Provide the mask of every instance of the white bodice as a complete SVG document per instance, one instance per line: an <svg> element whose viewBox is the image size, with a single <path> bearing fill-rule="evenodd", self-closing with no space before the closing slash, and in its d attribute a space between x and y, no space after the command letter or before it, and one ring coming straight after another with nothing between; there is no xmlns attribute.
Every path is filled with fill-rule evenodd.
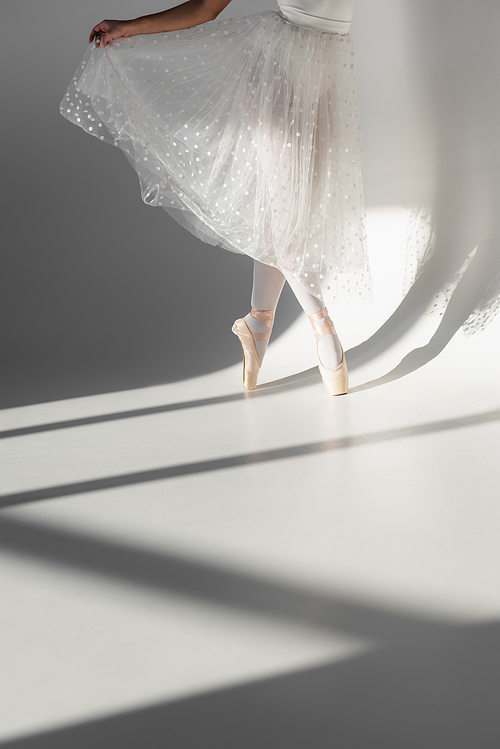
<svg viewBox="0 0 500 749"><path fill-rule="evenodd" d="M355 0L277 0L283 17L290 23L322 32L347 34L352 20Z"/></svg>

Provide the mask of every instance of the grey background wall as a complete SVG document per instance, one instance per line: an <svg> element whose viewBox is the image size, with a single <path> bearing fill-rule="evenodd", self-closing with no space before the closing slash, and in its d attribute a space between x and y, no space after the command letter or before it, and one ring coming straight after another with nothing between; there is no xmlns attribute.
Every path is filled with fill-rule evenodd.
<svg viewBox="0 0 500 749"><path fill-rule="evenodd" d="M0 38L2 102L2 263L0 294L3 357L0 402L2 407L168 382L224 367L240 358L239 344L229 329L234 318L247 312L251 283L251 260L199 242L164 213L142 204L136 176L120 152L88 137L59 116L58 105L85 51L89 30L103 18L130 18L174 5L156 0L93 0L69 5L63 0L2 0ZM435 355L476 307L494 298L498 264L500 147L497 136L499 116L499 7L490 0L358 0L351 34L355 40L358 63L358 92L363 128L367 206L435 201L441 229L436 258L394 315L359 353L366 357L382 347L393 331L414 319L414 313L476 244L480 249L445 316L428 356ZM234 0L222 13L224 17L278 9L272 0ZM281 333L300 311L287 289L281 301L275 332ZM173 279L181 275L186 282L180 287Z"/></svg>

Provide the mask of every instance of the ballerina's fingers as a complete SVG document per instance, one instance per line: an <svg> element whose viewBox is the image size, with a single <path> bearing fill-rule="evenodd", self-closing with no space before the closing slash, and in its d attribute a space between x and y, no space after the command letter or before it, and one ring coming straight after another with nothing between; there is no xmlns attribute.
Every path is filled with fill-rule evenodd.
<svg viewBox="0 0 500 749"><path fill-rule="evenodd" d="M104 21L93 27L90 33L89 38L89 43L92 43L92 41L98 42L104 33L109 30L109 25Z"/></svg>
<svg viewBox="0 0 500 749"><path fill-rule="evenodd" d="M96 35L94 39L96 47L105 47L116 37L111 34L102 34L100 35Z"/></svg>
<svg viewBox="0 0 500 749"><path fill-rule="evenodd" d="M107 34L102 34L99 39L99 44L98 46L102 47L106 47L113 39L121 35L110 33L105 33Z"/></svg>
<svg viewBox="0 0 500 749"><path fill-rule="evenodd" d="M95 41L96 46L102 47L106 47L111 40L120 37L125 36L125 30L126 24L123 22L109 21L105 20L93 28L89 36L89 43Z"/></svg>

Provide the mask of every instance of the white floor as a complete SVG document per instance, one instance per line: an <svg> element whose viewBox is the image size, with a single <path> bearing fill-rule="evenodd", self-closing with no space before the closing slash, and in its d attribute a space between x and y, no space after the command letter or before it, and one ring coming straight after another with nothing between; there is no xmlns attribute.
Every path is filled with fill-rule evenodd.
<svg viewBox="0 0 500 749"><path fill-rule="evenodd" d="M439 320L425 315L399 342L367 366L351 370L351 393L329 399L315 371L313 338L301 319L269 348L258 392L242 392L240 364L215 374L170 385L13 409L1 413L0 620L0 741L91 724L95 719L124 715L139 708L168 705L226 688L235 689L328 666L333 679L349 673L334 668L368 659L388 648L401 647L403 661L414 647L427 666L417 689L438 699L458 681L468 682L474 710L479 710L485 665L474 667L475 641L497 624L500 614L500 451L500 319L469 340L459 331L440 355L414 372L386 384L360 388L391 370L405 354L428 340ZM392 299L378 305L365 321L340 308L336 320L346 350L360 342L383 320ZM435 687L434 656L425 659L426 642L472 632L457 649L469 665L436 666L439 687ZM376 743L363 734L351 746L446 747L446 729L464 718L461 700L447 707L446 719L442 741ZM411 670L391 671L395 683L386 695L389 702L413 678ZM322 747L321 718L311 729L309 747ZM414 717L408 705L399 736L408 736ZM488 713L482 722L492 734L494 717ZM291 740L268 747L307 745ZM227 746L200 739L199 747ZM80 746L76 737L67 747Z"/></svg>

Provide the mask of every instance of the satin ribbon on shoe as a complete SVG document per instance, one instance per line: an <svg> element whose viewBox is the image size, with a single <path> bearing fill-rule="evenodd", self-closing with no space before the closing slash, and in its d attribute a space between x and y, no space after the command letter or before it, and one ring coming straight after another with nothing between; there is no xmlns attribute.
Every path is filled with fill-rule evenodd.
<svg viewBox="0 0 500 749"><path fill-rule="evenodd" d="M256 350L254 341L268 340L271 334L275 315L274 310L259 310L252 307L250 314L256 319L263 323L269 328L268 332L262 333L252 333L244 319L242 318L235 321L232 327L232 332L239 337L243 352L243 384L246 390L256 390L258 376L262 365Z"/></svg>
<svg viewBox="0 0 500 749"><path fill-rule="evenodd" d="M333 323L328 314L327 307L313 314L308 316L312 326L316 340L316 351L318 360L318 364L324 385L330 395L338 395L347 393L348 389L348 372L345 358L345 354L342 347L342 359L338 367L329 369L323 366L319 355L318 346L319 340L325 335L338 335L335 330ZM319 322L324 319L323 323Z"/></svg>
<svg viewBox="0 0 500 749"><path fill-rule="evenodd" d="M250 313L253 317L264 324L269 328L269 332L263 333L252 333L253 339L259 341L264 340L268 340L271 334L274 320L275 312L272 310L262 310L256 309L252 307Z"/></svg>

